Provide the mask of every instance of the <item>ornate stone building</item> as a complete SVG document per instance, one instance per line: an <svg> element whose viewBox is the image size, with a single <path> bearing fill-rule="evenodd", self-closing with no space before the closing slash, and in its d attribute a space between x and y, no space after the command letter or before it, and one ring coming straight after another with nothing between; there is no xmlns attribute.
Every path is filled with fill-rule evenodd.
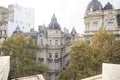
<svg viewBox="0 0 120 80"><path fill-rule="evenodd" d="M51 19L51 21L48 27L47 27L44 25L38 27L38 36L37 41L39 48L39 50L37 54L37 61L43 62L43 63L47 65L50 71L48 76L46 80L57 80L57 76L59 71L63 69L69 64L70 60L69 54L68 53L70 49L70 45L73 44L74 40L76 42L78 39L79 38L77 33L73 27L73 29L70 34L67 30L62 31L60 26L57 21L57 19L55 15L56 14L54 14Z"/></svg>
<svg viewBox="0 0 120 80"><path fill-rule="evenodd" d="M7 31L8 21L7 23L8 19L8 9L1 6L0 7L0 46L2 44L3 40L5 40L7 36Z"/></svg>
<svg viewBox="0 0 120 80"><path fill-rule="evenodd" d="M114 9L113 5L109 2L104 6L102 6L102 4L97 0L92 0L88 5L86 10L84 18L85 28L84 36L87 41L90 42L91 35L92 37L94 33L99 30L105 30L112 31L116 36L120 38L119 35L120 37L120 9Z"/></svg>

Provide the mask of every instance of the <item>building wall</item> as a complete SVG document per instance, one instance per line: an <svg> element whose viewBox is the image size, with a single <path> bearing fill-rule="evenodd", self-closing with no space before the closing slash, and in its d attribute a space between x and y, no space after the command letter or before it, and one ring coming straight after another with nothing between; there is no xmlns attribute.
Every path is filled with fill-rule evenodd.
<svg viewBox="0 0 120 80"><path fill-rule="evenodd" d="M34 23L34 9L30 8L26 8L21 6L17 4L13 4L15 5L9 5L8 8L2 7L1 5L0 10L0 27L5 24L3 23L6 22L7 24L7 29L6 27L7 32L7 36L11 36L14 31L15 31L17 26L19 26L22 32L30 32L31 27L32 28L34 28L35 24Z"/></svg>
<svg viewBox="0 0 120 80"><path fill-rule="evenodd" d="M17 4L13 5L9 5L8 7L10 14L9 12L10 17L9 15L8 29L8 36L11 36L13 32L14 30L15 32L16 27L19 26L22 31L25 32L30 32L30 29L35 27L33 26L35 25L34 22L34 9L30 8L25 8Z"/></svg>
<svg viewBox="0 0 120 80"><path fill-rule="evenodd" d="M62 31L61 30L57 30L53 29L54 30L47 29L47 35L46 35L42 33L38 33L38 37L37 42L39 47L39 51L37 53L36 58L37 56L37 61L41 62L48 66L48 67L50 71L48 77L47 76L46 80L57 80L58 72L63 69L63 68L69 66L66 64L69 64L70 59L68 54L69 52L68 53L65 51L68 51L66 47L67 46L71 46L66 44L70 43L70 38L65 38L67 37L62 35Z"/></svg>
<svg viewBox="0 0 120 80"><path fill-rule="evenodd" d="M120 34L119 30L120 32L120 25L118 25L119 23L118 22L119 20L117 18L118 15L120 15L120 10L116 10L112 9L114 10L106 10L92 11L86 12L84 18L85 27L84 38L85 36L86 40L90 40L91 38L94 34L96 32L99 30L106 30L111 31L116 35L117 35L118 38Z"/></svg>
<svg viewBox="0 0 120 80"><path fill-rule="evenodd" d="M10 67L10 57L8 56L1 56L0 59L0 80L8 80L8 78Z"/></svg>

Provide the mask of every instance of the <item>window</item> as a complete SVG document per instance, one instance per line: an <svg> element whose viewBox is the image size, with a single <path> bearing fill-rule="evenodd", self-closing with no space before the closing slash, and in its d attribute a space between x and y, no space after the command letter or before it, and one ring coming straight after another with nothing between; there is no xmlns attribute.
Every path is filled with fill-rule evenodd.
<svg viewBox="0 0 120 80"><path fill-rule="evenodd" d="M55 45L58 45L58 40L55 40Z"/></svg>
<svg viewBox="0 0 120 80"><path fill-rule="evenodd" d="M52 53L49 53L49 58L52 58Z"/></svg>
<svg viewBox="0 0 120 80"><path fill-rule="evenodd" d="M0 29L0 35L2 35L2 31Z"/></svg>
<svg viewBox="0 0 120 80"><path fill-rule="evenodd" d="M58 58L58 53L55 53L55 58Z"/></svg>
<svg viewBox="0 0 120 80"><path fill-rule="evenodd" d="M41 45L43 45L43 39L41 39L40 42Z"/></svg>
<svg viewBox="0 0 120 80"><path fill-rule="evenodd" d="M6 35L6 30L4 30L3 33L3 35Z"/></svg>
<svg viewBox="0 0 120 80"><path fill-rule="evenodd" d="M40 62L44 62L44 58L38 58Z"/></svg>
<svg viewBox="0 0 120 80"><path fill-rule="evenodd" d="M49 45L52 45L52 40L49 40Z"/></svg>
<svg viewBox="0 0 120 80"><path fill-rule="evenodd" d="M40 53L43 53L43 50L40 50Z"/></svg>
<svg viewBox="0 0 120 80"><path fill-rule="evenodd" d="M117 22L119 29L120 27L120 15L117 15Z"/></svg>
<svg viewBox="0 0 120 80"><path fill-rule="evenodd" d="M93 22L92 27L91 31L92 30L98 30L98 23L97 22Z"/></svg>
<svg viewBox="0 0 120 80"><path fill-rule="evenodd" d="M108 22L108 24L106 28L106 30L113 30L113 22Z"/></svg>
<svg viewBox="0 0 120 80"><path fill-rule="evenodd" d="M23 24L22 20L21 23L22 24Z"/></svg>
<svg viewBox="0 0 120 80"><path fill-rule="evenodd" d="M28 24L28 27L30 27L30 24Z"/></svg>
<svg viewBox="0 0 120 80"><path fill-rule="evenodd" d="M86 31L89 31L90 23L87 23L86 26Z"/></svg>

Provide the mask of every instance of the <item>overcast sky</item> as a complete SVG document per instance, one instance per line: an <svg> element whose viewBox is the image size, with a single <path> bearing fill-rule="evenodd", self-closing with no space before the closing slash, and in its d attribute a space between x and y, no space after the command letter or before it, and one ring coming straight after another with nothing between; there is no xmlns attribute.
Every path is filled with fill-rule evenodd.
<svg viewBox="0 0 120 80"><path fill-rule="evenodd" d="M0 0L0 6L5 6L6 8L8 4L14 4L16 3L24 7L30 7L35 9L35 26L37 30L37 26L40 25L45 24L47 26L50 22L52 16L55 12L55 14L57 18L58 22L62 28L62 30L65 26L68 30L69 28L69 32L71 31L72 27L76 27L75 28L78 33L83 33L84 31L84 21L83 19L86 8L88 4L91 0ZM98 0L102 3L103 7L107 2L111 2L115 8L120 8L120 0Z"/></svg>

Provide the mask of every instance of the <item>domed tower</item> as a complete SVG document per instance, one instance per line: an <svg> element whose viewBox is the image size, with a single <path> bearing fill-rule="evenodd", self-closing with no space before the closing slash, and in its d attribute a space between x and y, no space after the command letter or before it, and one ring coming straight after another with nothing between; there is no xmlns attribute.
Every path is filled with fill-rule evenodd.
<svg viewBox="0 0 120 80"><path fill-rule="evenodd" d="M105 5L104 10L113 10L113 5L109 2Z"/></svg>
<svg viewBox="0 0 120 80"><path fill-rule="evenodd" d="M79 41L79 36L76 31L74 27L73 28L71 32L71 44L73 44L78 41Z"/></svg>
<svg viewBox="0 0 120 80"><path fill-rule="evenodd" d="M105 8L102 8L102 4L97 0L92 0L88 5L87 9L86 10L85 16L84 17L85 29L84 36L87 41L90 42L91 38L94 34L96 32L99 30L106 30L111 31L117 33L119 33L116 31L119 31L119 25L120 21L119 23L120 19L119 17L120 13L119 12L120 10L118 10L114 9L112 4L109 2L103 7Z"/></svg>
<svg viewBox="0 0 120 80"><path fill-rule="evenodd" d="M85 31L95 31L101 28L103 26L99 24L102 22L103 11L102 13L102 4L97 0L93 0L88 4L84 18L85 27Z"/></svg>
<svg viewBox="0 0 120 80"><path fill-rule="evenodd" d="M85 14L84 19L85 29L84 34L85 32L84 37L88 40L90 40L92 35L95 33L93 32L95 32L102 28L103 24L102 25L103 21L103 7L101 3L97 0L93 0L88 4Z"/></svg>
<svg viewBox="0 0 120 80"><path fill-rule="evenodd" d="M50 23L47 30L47 51L46 55L47 57L46 62L48 65L49 70L51 71L49 76L50 78L50 80L55 80L55 77L57 77L57 75L60 69L62 68L60 64L62 64L62 63L59 59L61 58L62 52L62 47L63 49L62 44L62 33L61 28L57 21L57 19L54 13L51 19Z"/></svg>
<svg viewBox="0 0 120 80"><path fill-rule="evenodd" d="M57 19L54 13L51 19L51 21L48 28L50 29L61 30L61 28L57 21Z"/></svg>
<svg viewBox="0 0 120 80"><path fill-rule="evenodd" d="M92 0L88 5L86 11L86 12L91 11L95 11L102 10L102 4L97 0Z"/></svg>
<svg viewBox="0 0 120 80"><path fill-rule="evenodd" d="M61 37L61 28L57 21L57 19L54 13L51 19L51 21L49 25L47 30L48 36L49 37Z"/></svg>
<svg viewBox="0 0 120 80"><path fill-rule="evenodd" d="M12 34L12 35L16 35L20 33L22 33L22 31L21 31L19 26L17 26L16 29Z"/></svg>

